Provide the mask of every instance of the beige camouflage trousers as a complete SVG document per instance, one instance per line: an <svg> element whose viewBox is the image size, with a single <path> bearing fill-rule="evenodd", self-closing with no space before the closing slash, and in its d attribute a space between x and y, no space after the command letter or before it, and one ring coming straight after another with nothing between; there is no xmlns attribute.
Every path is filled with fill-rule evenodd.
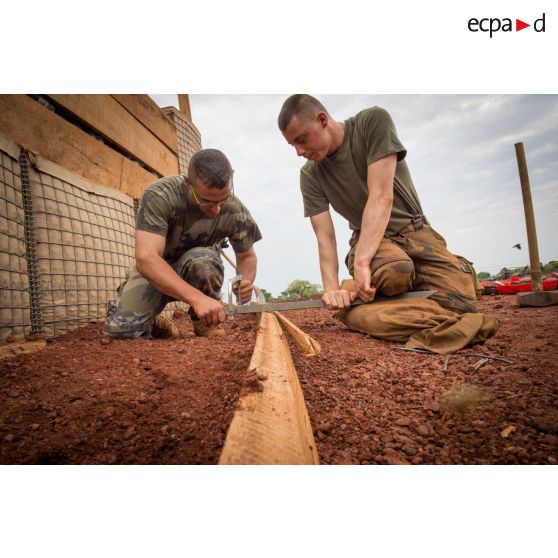
<svg viewBox="0 0 558 558"><path fill-rule="evenodd" d="M128 271L125 281L117 290L118 296L117 301L109 301L104 329L105 334L108 339L123 339L150 338L154 319L164 308L166 304L175 300L160 292L154 287L132 266ZM199 247L188 250L176 263L170 265L185 281L211 298L219 300L221 296L221 289L224 278L224 266L218 251L212 247ZM188 312L195 321L197 317L191 307Z"/></svg>
<svg viewBox="0 0 558 558"><path fill-rule="evenodd" d="M476 289L476 274L471 262L448 251L446 243L442 236L428 225L423 224L416 227L412 224L406 227L395 236L383 238L371 263L372 281L378 293L389 297L409 291L437 290L431 298L445 308L460 313L477 312ZM359 231L355 231L350 241L351 248L345 261L350 273L354 277L354 258Z"/></svg>

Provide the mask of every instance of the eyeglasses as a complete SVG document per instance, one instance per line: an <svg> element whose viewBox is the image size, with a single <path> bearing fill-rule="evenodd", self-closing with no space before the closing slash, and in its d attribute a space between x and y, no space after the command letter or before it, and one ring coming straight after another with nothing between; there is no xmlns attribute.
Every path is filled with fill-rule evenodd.
<svg viewBox="0 0 558 558"><path fill-rule="evenodd" d="M234 198L234 183L232 183L230 195L225 199L221 201L217 202L203 199L199 196L194 187L191 181L188 181L193 193L195 201L199 207L211 207L216 206L220 208L224 207L226 205L231 202Z"/></svg>

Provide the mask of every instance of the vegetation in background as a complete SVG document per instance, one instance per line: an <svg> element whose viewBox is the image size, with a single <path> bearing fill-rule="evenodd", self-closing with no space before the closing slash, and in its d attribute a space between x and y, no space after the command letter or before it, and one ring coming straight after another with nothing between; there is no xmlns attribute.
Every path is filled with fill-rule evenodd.
<svg viewBox="0 0 558 558"><path fill-rule="evenodd" d="M322 293L322 286L315 284L313 284L306 280L295 279L288 285L287 289L281 292L280 299L293 299L311 297Z"/></svg>

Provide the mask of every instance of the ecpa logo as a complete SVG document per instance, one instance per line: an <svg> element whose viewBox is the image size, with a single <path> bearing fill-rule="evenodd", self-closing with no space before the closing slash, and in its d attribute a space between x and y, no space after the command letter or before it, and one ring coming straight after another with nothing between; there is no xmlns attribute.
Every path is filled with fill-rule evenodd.
<svg viewBox="0 0 558 558"><path fill-rule="evenodd" d="M493 34L500 31L503 32L510 32L514 31L512 22L512 18L484 18L480 19L476 18L471 18L468 22L468 29L472 32L488 32L491 39ZM541 17L535 20L532 26L535 32L545 32L545 13L543 13ZM519 19L515 19L515 32L520 31L528 27L532 25Z"/></svg>

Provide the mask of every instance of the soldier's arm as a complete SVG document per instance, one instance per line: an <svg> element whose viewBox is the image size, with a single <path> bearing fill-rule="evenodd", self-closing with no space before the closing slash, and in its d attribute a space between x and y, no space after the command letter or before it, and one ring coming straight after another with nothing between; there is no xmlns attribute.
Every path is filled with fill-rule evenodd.
<svg viewBox="0 0 558 558"><path fill-rule="evenodd" d="M241 302L246 303L251 299L253 290L253 283L256 277L257 265L257 257L253 248L251 248L244 252L235 253L237 273L243 275L243 280L238 285L238 282L233 285L234 292L238 292L238 288L240 287Z"/></svg>
<svg viewBox="0 0 558 558"><path fill-rule="evenodd" d="M324 292L322 299L327 308L332 309L341 309L350 306L351 299L350 292L339 289L337 249L335 231L329 210L315 215L310 217L311 223L317 239L319 252L320 267Z"/></svg>
<svg viewBox="0 0 558 558"><path fill-rule="evenodd" d="M391 154L369 165L367 173L368 199L363 213L360 236L355 252L354 273L355 285L358 296L367 303L374 298L375 290L371 284L371 272L370 265L383 237L390 218L393 202L393 184L397 159L397 154Z"/></svg>
<svg viewBox="0 0 558 558"><path fill-rule="evenodd" d="M223 308L220 302L210 298L182 279L162 257L165 247L165 238L160 235L136 229L136 246L135 250L136 266L140 274L160 292L173 298L191 305L200 319L208 324L214 324L224 321L224 315Z"/></svg>

